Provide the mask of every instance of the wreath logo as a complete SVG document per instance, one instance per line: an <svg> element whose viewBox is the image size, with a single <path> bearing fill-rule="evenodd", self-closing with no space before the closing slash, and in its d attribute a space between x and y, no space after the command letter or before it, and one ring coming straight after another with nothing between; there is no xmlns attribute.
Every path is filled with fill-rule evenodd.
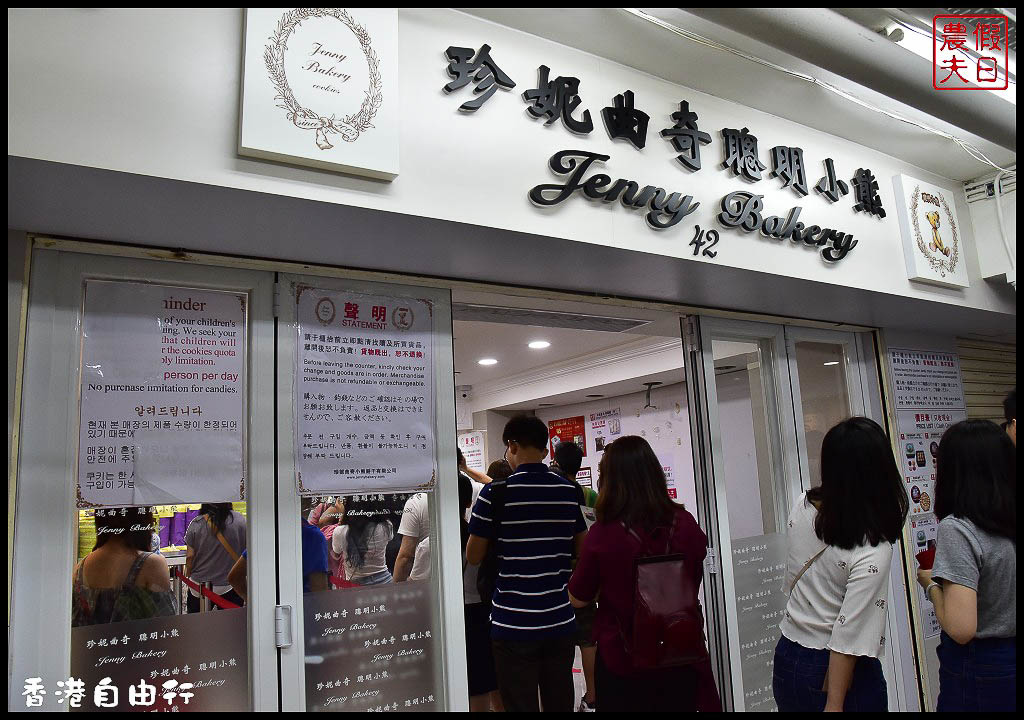
<svg viewBox="0 0 1024 720"><path fill-rule="evenodd" d="M925 231L929 233L930 240L926 240L922 232L920 206L922 192L919 185L914 189L909 205L915 242L918 250L928 262L930 267L942 277L954 274L959 260L959 241L956 221L943 194L939 193L938 197L944 215L934 212L927 213L926 219L929 224ZM948 232L949 242L945 243L940 239ZM946 228L942 228L942 219L946 220Z"/></svg>
<svg viewBox="0 0 1024 720"><path fill-rule="evenodd" d="M338 8L298 8L286 12L281 18L263 54L270 80L277 94L274 99L281 102L276 106L286 111L286 118L300 129L315 131L316 145L323 151L335 147L330 141L330 135L339 135L344 142L355 142L363 131L373 127L372 121L383 101L381 76L378 57L372 46L371 39L366 29L352 18L345 9ZM364 91L365 99L356 113L340 118L333 114L329 117L322 116L313 110L302 106L296 99L287 79L284 62L288 39L296 28L307 18L335 18L349 29L359 42L367 61L369 72L369 87Z"/></svg>

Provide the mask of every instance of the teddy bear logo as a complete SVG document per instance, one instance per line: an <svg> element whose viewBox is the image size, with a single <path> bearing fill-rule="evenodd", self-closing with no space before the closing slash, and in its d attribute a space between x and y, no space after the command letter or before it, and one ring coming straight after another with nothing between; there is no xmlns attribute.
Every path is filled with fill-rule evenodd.
<svg viewBox="0 0 1024 720"><path fill-rule="evenodd" d="M925 216L932 228L932 239L928 246L929 250L940 252L948 258L951 253L951 249L944 244L939 230L941 223L938 211L932 211L925 214Z"/></svg>

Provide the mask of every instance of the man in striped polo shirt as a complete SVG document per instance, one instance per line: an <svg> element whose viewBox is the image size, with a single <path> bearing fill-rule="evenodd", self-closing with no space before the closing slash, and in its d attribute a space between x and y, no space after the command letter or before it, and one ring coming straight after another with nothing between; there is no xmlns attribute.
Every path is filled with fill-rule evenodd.
<svg viewBox="0 0 1024 720"><path fill-rule="evenodd" d="M575 617L567 592L572 556L580 550L586 530L575 486L542 463L547 454L548 432L546 424L538 418L524 415L511 418L504 428L505 457L515 472L504 481L496 481L482 488L470 520L466 559L473 565L482 563L492 542L496 544L498 572L492 604L491 636L499 687L506 712L538 711L538 688L545 711L574 711L574 688L572 679L576 626Z"/></svg>

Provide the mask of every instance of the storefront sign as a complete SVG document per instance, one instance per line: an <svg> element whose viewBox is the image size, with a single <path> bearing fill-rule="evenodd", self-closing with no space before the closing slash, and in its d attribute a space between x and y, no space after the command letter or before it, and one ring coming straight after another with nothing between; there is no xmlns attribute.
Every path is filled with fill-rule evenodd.
<svg viewBox="0 0 1024 720"><path fill-rule="evenodd" d="M572 442L578 444L586 458L585 416L576 416L576 417L553 420L548 423L549 430L550 450L552 458L558 445L563 442Z"/></svg>
<svg viewBox="0 0 1024 720"><path fill-rule="evenodd" d="M775 533L761 536L732 540L732 547L735 588L735 601L740 653L740 666L744 699L744 711L772 711L776 709L772 685L775 648L781 634L779 626L784 616L787 598L782 589L786 569L787 541L785 534Z"/></svg>
<svg viewBox="0 0 1024 720"><path fill-rule="evenodd" d="M295 447L298 490L302 495L343 494L372 491L394 492L430 489L435 481L433 329L433 317L431 301L405 297L377 296L296 285L295 290L297 309L297 345L295 373Z"/></svg>
<svg viewBox="0 0 1024 720"><path fill-rule="evenodd" d="M533 204L544 207L559 205L577 192L591 200L643 209L646 222L654 230L665 230L678 224L700 206L693 196L623 178L615 180L602 172L585 177L595 163L609 161L610 155L568 148L553 155L547 164L553 173L567 177L562 184L538 184L527 193ZM752 232L759 229L764 236L821 248L821 257L830 264L844 259L857 244L851 233L797 222L802 209L794 206L786 218L772 216L762 219L763 195L738 190L722 197L718 221L726 228ZM566 130L577 136L589 136L595 125L589 109L583 109L580 78L560 75L551 79L551 68L542 64L538 69L536 86L521 93L529 118L542 119L549 126L559 119ZM455 80L442 87L447 93L476 81L474 93L482 96L459 107L461 111L474 112L496 92L496 85L511 90L517 83L498 66L489 44L475 52L470 48L449 46L447 74ZM853 191L852 210L885 219L877 178L869 168L858 168L848 183L837 176L833 158L824 159L825 175L813 186L817 195L831 204ZM701 148L713 141L710 134L699 129L697 115L685 100L679 102L679 110L668 117L675 123L658 132L678 153L676 160L689 173L702 171ZM768 167L759 160L758 138L746 127L721 128L723 160L719 168L750 183L761 182ZM637 152L645 149L651 116L636 106L635 92L626 90L600 111L609 138L627 141ZM810 184L803 148L780 144L770 149L771 170L769 175L801 197L810 195ZM717 231L708 231L707 241L700 226L695 226L693 255L715 259L720 251L711 249L720 241Z"/></svg>
<svg viewBox="0 0 1024 720"><path fill-rule="evenodd" d="M243 608L72 628L71 679L63 678L63 687L50 689L65 695L65 702L77 695L79 704L66 703L72 710L107 711L235 712L247 710L251 704L248 677L247 611Z"/></svg>
<svg viewBox="0 0 1024 720"><path fill-rule="evenodd" d="M243 500L245 493L245 458L247 338L247 295L239 293L118 281L87 280L84 289L77 505L83 507L146 505L193 501L219 502Z"/></svg>
<svg viewBox="0 0 1024 720"><path fill-rule="evenodd" d="M900 222L908 279L952 287L968 287L969 283L959 230L958 218L955 207L955 200L949 192L933 184L905 175L898 175L893 180L897 201L897 212Z"/></svg>
<svg viewBox="0 0 1024 720"><path fill-rule="evenodd" d="M889 364L894 392L901 469L910 501L910 512L915 553L928 548L928 540L933 547L937 522L934 512L935 466L940 438L950 426L967 418L966 405L957 354L892 348L889 352ZM919 587L922 630L925 637L935 637L940 631L934 608Z"/></svg>
<svg viewBox="0 0 1024 720"><path fill-rule="evenodd" d="M586 468L580 468L576 475L576 480L582 487L593 487L592 469L588 467Z"/></svg>
<svg viewBox="0 0 1024 720"><path fill-rule="evenodd" d="M391 8L246 8L241 124L239 154L336 170L390 180L398 174L398 146L397 9Z"/></svg>
<svg viewBox="0 0 1024 720"><path fill-rule="evenodd" d="M432 619L430 585L427 581L410 581L402 583L304 594L304 611L306 711L434 711L440 709L440 669L436 664L436 639L438 630Z"/></svg>
<svg viewBox="0 0 1024 720"><path fill-rule="evenodd" d="M467 464L469 468L482 472L486 472L486 464L484 458L484 437L483 432L473 432L465 433L458 435L458 447L462 452Z"/></svg>

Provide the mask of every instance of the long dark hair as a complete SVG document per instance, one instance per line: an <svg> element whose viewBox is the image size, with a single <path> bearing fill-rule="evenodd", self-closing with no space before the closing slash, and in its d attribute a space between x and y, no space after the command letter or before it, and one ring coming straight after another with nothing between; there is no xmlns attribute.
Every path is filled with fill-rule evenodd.
<svg viewBox="0 0 1024 720"><path fill-rule="evenodd" d="M232 512L232 505L229 501L225 503L204 503L200 505L199 515L207 515L218 532L223 532L226 526L227 521L233 521Z"/></svg>
<svg viewBox="0 0 1024 720"><path fill-rule="evenodd" d="M646 440L637 436L624 436L606 446L599 467L599 494L596 505L596 514L599 522L622 522L629 528L640 528L651 534L655 529L670 525L676 506L668 494L666 478L660 462Z"/></svg>
<svg viewBox="0 0 1024 720"><path fill-rule="evenodd" d="M368 496L352 496L345 499L344 523L348 528L346 541L345 556L346 563L353 568L362 567L367 552L370 536L377 525L389 521L390 503L376 494Z"/></svg>
<svg viewBox="0 0 1024 720"><path fill-rule="evenodd" d="M150 551L152 544L152 537L157 525L150 508L125 507L100 509L95 510L96 540L94 551L111 541L120 542L132 549L142 551Z"/></svg>
<svg viewBox="0 0 1024 720"><path fill-rule="evenodd" d="M938 452L935 491L935 513L940 520L950 515L969 520L978 527L989 533L1016 541L1016 453L1012 440L995 424L986 420L965 420L950 427L941 438Z"/></svg>
<svg viewBox="0 0 1024 720"><path fill-rule="evenodd" d="M889 439L884 430L874 421L863 417L854 417L841 422L828 431L822 443L821 456L821 485L807 492L809 499L820 503L815 524L816 535L828 545L850 550L866 542L874 547L884 540L893 543L898 542L909 508L909 502L901 474L897 466Z"/></svg>

